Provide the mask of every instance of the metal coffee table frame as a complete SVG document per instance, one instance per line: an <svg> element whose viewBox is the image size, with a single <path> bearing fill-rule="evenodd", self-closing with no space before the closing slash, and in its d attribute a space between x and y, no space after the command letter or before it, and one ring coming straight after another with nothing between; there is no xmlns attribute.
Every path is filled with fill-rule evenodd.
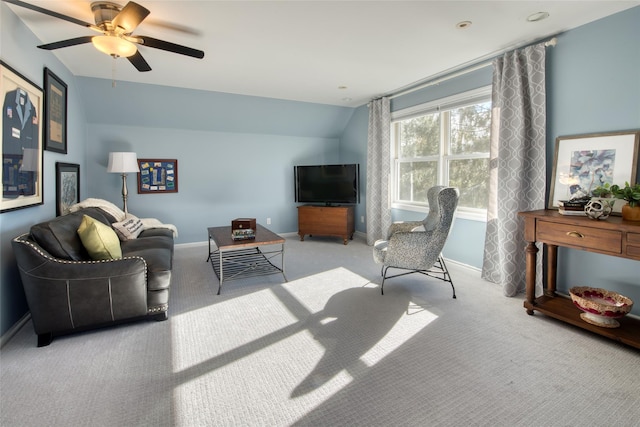
<svg viewBox="0 0 640 427"><path fill-rule="evenodd" d="M206 262L210 262L219 282L217 294L220 295L223 283L227 281L250 277L277 274L281 274L286 282L284 259L284 239L261 225L256 225L256 239L240 240L232 240L231 235L231 227L208 227L209 250ZM280 256L280 267L273 263Z"/></svg>

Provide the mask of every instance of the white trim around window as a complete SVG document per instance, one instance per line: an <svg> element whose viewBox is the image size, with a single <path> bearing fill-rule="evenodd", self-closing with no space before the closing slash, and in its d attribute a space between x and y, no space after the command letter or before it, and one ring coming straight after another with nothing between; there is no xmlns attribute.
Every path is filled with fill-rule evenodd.
<svg viewBox="0 0 640 427"><path fill-rule="evenodd" d="M426 204L414 203L404 203L401 201L396 201L395 193L396 189L395 177L398 159L395 135L395 123L401 121L428 114L437 112L441 110L448 110L467 105L477 103L484 102L491 97L491 85L487 86L465 92L392 112L391 115L392 122L390 131L391 133L391 149L392 155L391 161L392 175L390 185L392 208L397 209L416 212L426 213L430 210ZM487 213L486 209L478 209L459 207L456 213L456 217L464 219L483 222L487 222Z"/></svg>

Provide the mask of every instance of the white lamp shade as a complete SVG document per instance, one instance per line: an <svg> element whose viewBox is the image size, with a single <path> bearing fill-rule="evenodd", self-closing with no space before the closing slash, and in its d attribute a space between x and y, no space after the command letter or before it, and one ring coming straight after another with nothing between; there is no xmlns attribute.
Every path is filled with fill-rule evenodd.
<svg viewBox="0 0 640 427"><path fill-rule="evenodd" d="M109 152L109 158L107 170L110 173L128 173L139 172L136 153L132 152Z"/></svg>
<svg viewBox="0 0 640 427"><path fill-rule="evenodd" d="M115 57L129 57L135 54L137 51L135 44L121 38L114 36L108 36L105 35L101 36L95 36L92 38L92 42L95 47L102 52Z"/></svg>

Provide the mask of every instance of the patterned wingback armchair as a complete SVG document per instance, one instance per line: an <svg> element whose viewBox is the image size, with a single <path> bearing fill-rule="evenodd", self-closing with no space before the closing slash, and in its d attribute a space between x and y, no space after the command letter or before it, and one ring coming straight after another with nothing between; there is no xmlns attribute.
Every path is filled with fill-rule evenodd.
<svg viewBox="0 0 640 427"><path fill-rule="evenodd" d="M453 298L456 298L455 289L441 254L452 225L459 196L458 188L442 186L434 186L428 190L427 196L429 205L429 213L423 221L410 221L393 223L389 228L386 240L379 240L374 243L373 254L375 262L382 265L381 273L382 277L381 291L383 295L384 280L414 273L419 273L449 282L453 290ZM390 268L406 270L394 275L387 275Z"/></svg>

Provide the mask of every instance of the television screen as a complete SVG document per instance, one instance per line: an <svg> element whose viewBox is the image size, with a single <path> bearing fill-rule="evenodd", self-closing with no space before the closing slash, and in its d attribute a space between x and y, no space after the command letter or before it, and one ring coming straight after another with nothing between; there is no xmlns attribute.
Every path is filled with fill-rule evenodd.
<svg viewBox="0 0 640 427"><path fill-rule="evenodd" d="M294 166L295 188L295 201L302 203L320 203L328 205L333 204L354 204L359 203L359 164L340 164L336 165L324 165Z"/></svg>

